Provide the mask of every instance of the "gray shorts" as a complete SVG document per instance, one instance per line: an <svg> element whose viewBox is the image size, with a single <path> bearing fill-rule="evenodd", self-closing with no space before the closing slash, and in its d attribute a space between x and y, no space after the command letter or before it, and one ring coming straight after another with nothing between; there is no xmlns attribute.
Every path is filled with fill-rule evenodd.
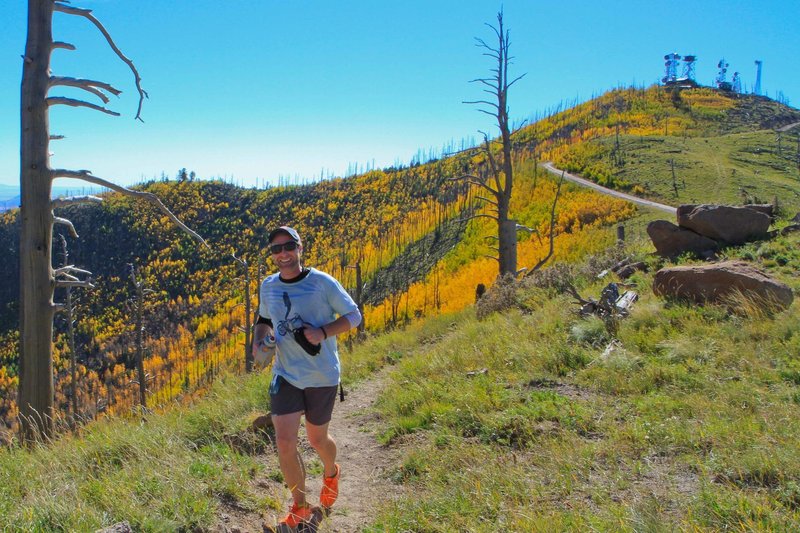
<svg viewBox="0 0 800 533"><path fill-rule="evenodd" d="M272 415L282 415L300 412L305 413L306 421L314 425L323 425L331 421L338 386L322 387L312 387L304 389L299 389L280 376L275 376L270 388L271 408Z"/></svg>

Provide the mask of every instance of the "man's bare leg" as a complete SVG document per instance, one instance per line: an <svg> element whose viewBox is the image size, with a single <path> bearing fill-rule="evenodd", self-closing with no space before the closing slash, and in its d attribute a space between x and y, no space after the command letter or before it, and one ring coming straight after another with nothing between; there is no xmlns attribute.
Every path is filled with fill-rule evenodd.
<svg viewBox="0 0 800 533"><path fill-rule="evenodd" d="M337 452L337 447L333 438L329 435L328 430L329 422L322 425L315 425L306 421L306 430L309 443L317 452L324 466L324 475L330 477L336 475L336 468L335 463Z"/></svg>
<svg viewBox="0 0 800 533"><path fill-rule="evenodd" d="M299 505L304 505L306 501L305 494L305 473L298 449L298 435L302 412L283 415L272 415L275 430L276 440L280 467L286 484L291 491L294 502Z"/></svg>

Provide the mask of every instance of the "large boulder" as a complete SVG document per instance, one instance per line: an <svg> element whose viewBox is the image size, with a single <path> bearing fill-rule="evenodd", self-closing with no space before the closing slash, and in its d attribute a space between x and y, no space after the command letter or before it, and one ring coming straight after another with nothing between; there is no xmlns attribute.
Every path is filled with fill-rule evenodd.
<svg viewBox="0 0 800 533"><path fill-rule="evenodd" d="M647 232L659 255L666 257L675 257L683 253L688 252L703 256L718 249L716 241L698 234L693 231L683 228L664 220L657 220L648 224Z"/></svg>
<svg viewBox="0 0 800 533"><path fill-rule="evenodd" d="M793 300L792 290L786 285L772 278L749 263L741 261L728 261L720 263L694 266L683 266L664 268L656 273L653 284L654 293L662 297L688 300L699 303L730 303L730 298L740 293L752 301L765 307L787 308Z"/></svg>
<svg viewBox="0 0 800 533"><path fill-rule="evenodd" d="M749 241L766 238L771 221L770 216L758 210L745 207L717 205L684 205L677 208L678 225L710 238L729 244L742 244Z"/></svg>

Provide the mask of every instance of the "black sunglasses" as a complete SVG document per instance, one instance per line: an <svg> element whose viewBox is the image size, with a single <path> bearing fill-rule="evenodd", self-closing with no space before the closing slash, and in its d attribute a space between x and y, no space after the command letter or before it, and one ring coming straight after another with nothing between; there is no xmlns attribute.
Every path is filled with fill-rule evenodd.
<svg viewBox="0 0 800 533"><path fill-rule="evenodd" d="M290 241L282 244L278 244L270 245L269 248L272 254L275 255L279 254L283 250L288 251L292 251L298 248L298 243L294 241Z"/></svg>

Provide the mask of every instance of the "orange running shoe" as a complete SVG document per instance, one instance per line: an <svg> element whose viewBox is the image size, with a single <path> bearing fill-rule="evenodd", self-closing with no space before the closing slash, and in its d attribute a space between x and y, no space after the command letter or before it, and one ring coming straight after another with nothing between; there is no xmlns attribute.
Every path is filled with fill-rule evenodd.
<svg viewBox="0 0 800 533"><path fill-rule="evenodd" d="M320 504L327 509L333 506L338 496L338 485L340 474L340 465L336 463L336 473L333 477L323 476L323 486L320 495Z"/></svg>
<svg viewBox="0 0 800 533"><path fill-rule="evenodd" d="M296 503L293 503L288 513L279 523L279 525L284 524L293 529L296 529L299 525L310 521L313 515L311 507L307 504L301 506Z"/></svg>

